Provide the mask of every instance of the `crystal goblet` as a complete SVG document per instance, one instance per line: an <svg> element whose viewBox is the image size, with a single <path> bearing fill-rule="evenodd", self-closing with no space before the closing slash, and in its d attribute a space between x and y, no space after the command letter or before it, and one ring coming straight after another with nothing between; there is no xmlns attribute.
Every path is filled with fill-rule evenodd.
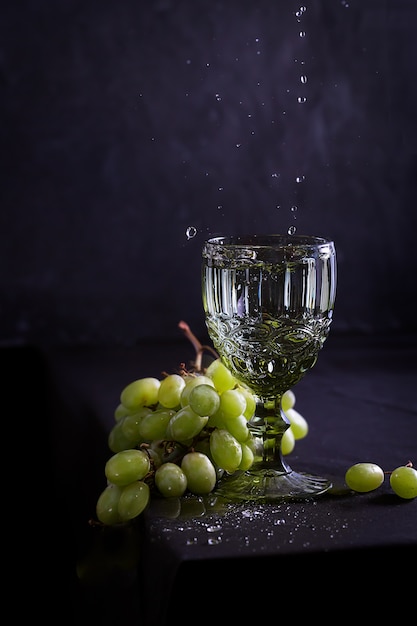
<svg viewBox="0 0 417 626"><path fill-rule="evenodd" d="M326 492L332 485L326 478L293 470L281 452L281 438L290 424L281 407L282 394L296 385L315 364L329 332L334 306L336 290L336 255L334 242L328 238L312 236L271 234L213 237L204 243L202 251L202 296L206 324L210 338L221 359L238 381L250 388L257 398L255 414L248 423L254 442L254 463L250 469L227 475L220 481L216 493L230 500L265 502L306 499Z"/></svg>

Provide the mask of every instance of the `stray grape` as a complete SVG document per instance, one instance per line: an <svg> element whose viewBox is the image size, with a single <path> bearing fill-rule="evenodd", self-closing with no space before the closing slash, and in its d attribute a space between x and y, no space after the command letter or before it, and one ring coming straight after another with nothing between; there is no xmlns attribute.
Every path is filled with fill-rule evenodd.
<svg viewBox="0 0 417 626"><path fill-rule="evenodd" d="M417 470L409 465L401 466L397 468L390 473L390 485L394 492L400 497L404 499L412 499L417 497Z"/></svg>
<svg viewBox="0 0 417 626"><path fill-rule="evenodd" d="M345 472L345 481L348 487L354 491L364 493L372 491L381 486L384 480L384 473L380 466L374 463L368 462L361 462L353 465Z"/></svg>

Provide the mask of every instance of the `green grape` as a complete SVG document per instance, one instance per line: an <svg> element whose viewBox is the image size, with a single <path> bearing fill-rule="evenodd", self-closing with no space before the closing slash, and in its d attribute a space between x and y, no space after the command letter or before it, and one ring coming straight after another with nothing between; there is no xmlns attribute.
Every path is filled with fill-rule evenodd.
<svg viewBox="0 0 417 626"><path fill-rule="evenodd" d="M212 457L210 449L210 437L206 437L198 440L194 446L194 450L198 452L202 452L204 454L209 458L215 469L216 473L216 479L219 480L221 479L225 471L217 465Z"/></svg>
<svg viewBox="0 0 417 626"><path fill-rule="evenodd" d="M212 361L206 370L205 375L211 378L217 390L220 394L227 390L234 388L237 384L237 380L223 363L220 359L215 359L217 360Z"/></svg>
<svg viewBox="0 0 417 626"><path fill-rule="evenodd" d="M289 389L289 390L285 391L281 399L281 406L285 414L287 410L294 407L295 403L295 395L293 391Z"/></svg>
<svg viewBox="0 0 417 626"><path fill-rule="evenodd" d="M404 499L412 499L417 497L417 470L410 466L400 466L391 472L390 477L390 485L394 492L400 497Z"/></svg>
<svg viewBox="0 0 417 626"><path fill-rule="evenodd" d="M308 432L308 424L306 420L299 412L292 408L288 408L285 413L290 423L290 427L293 433L295 440L301 439L307 436Z"/></svg>
<svg viewBox="0 0 417 626"><path fill-rule="evenodd" d="M364 493L372 491L380 487L384 480L384 473L380 466L374 463L368 462L360 462L349 467L345 474L345 481L348 487L354 491Z"/></svg>
<svg viewBox="0 0 417 626"><path fill-rule="evenodd" d="M171 462L168 462L161 465L155 472L155 484L160 493L165 497L181 497L185 492L187 488L187 478L181 467L176 464Z"/></svg>
<svg viewBox="0 0 417 626"><path fill-rule="evenodd" d="M223 418L225 429L229 431L240 443L244 442L247 440L250 433L247 421L243 414L233 418Z"/></svg>
<svg viewBox="0 0 417 626"><path fill-rule="evenodd" d="M141 450L133 449L129 449L117 453L108 459L105 466L105 475L109 482L119 486L124 486L135 481L141 480L149 472L150 466L150 461L147 453Z"/></svg>
<svg viewBox="0 0 417 626"><path fill-rule="evenodd" d="M118 504L118 512L123 522L125 522L133 519L143 512L150 500L150 489L148 485L142 481L139 480L131 483L123 487L120 496Z"/></svg>
<svg viewBox="0 0 417 626"><path fill-rule="evenodd" d="M132 448L144 440L140 432L140 425L143 419L148 415L152 415L152 410L147 407L143 407L136 412L125 416L121 421L121 429L127 440L131 442L130 448Z"/></svg>
<svg viewBox="0 0 417 626"><path fill-rule="evenodd" d="M193 438L199 434L208 421L208 416L200 416L192 410L190 406L185 406L174 415L169 422L167 428L167 437L179 442L185 442Z"/></svg>
<svg viewBox="0 0 417 626"><path fill-rule="evenodd" d="M158 400L161 405L169 409L173 409L179 406L182 392L186 384L184 378L177 374L170 374L161 381L158 393Z"/></svg>
<svg viewBox="0 0 417 626"><path fill-rule="evenodd" d="M140 435L143 439L148 441L164 439L166 436L167 428L170 420L176 413L176 411L172 409L158 409L151 412L142 419L139 425L139 431Z"/></svg>
<svg viewBox="0 0 417 626"><path fill-rule="evenodd" d="M254 455L252 449L245 443L241 443L242 455L242 456L241 462L238 468L240 470L246 471L247 470L253 465L254 459Z"/></svg>
<svg viewBox="0 0 417 626"><path fill-rule="evenodd" d="M246 407L243 414L248 421L254 416L256 408L256 398L254 394L247 388L241 385L238 388L240 392L244 396L246 403Z"/></svg>
<svg viewBox="0 0 417 626"><path fill-rule="evenodd" d="M146 377L134 381L127 385L121 392L120 401L122 405L126 407L130 412L145 406L150 407L156 405L158 402L158 393L161 382L157 378L151 377Z"/></svg>
<svg viewBox="0 0 417 626"><path fill-rule="evenodd" d="M122 488L112 484L108 484L102 492L97 500L96 509L97 518L104 524L109 525L113 525L123 522L118 511L118 505L122 489Z"/></svg>
<svg viewBox="0 0 417 626"><path fill-rule="evenodd" d="M220 397L214 386L207 384L195 385L188 397L189 405L194 412L201 416L210 416L217 412L220 406Z"/></svg>
<svg viewBox="0 0 417 626"><path fill-rule="evenodd" d="M237 389L228 389L223 392L220 397L220 409L225 419L232 418L242 415L246 408L246 402L245 398L241 392Z"/></svg>
<svg viewBox="0 0 417 626"><path fill-rule="evenodd" d="M120 421L120 419L121 419L127 415L129 415L129 410L121 403L119 403L114 412L114 418L116 422Z"/></svg>
<svg viewBox="0 0 417 626"><path fill-rule="evenodd" d="M211 433L210 440L210 449L212 457L217 465L229 473L236 471L240 464L242 459L242 450L241 445L233 435L227 429L216 429Z"/></svg>
<svg viewBox="0 0 417 626"><path fill-rule="evenodd" d="M215 428L221 428L226 429L226 425L223 419L223 416L221 411L220 408L217 412L210 416L209 417L207 424L208 427Z"/></svg>
<svg viewBox="0 0 417 626"><path fill-rule="evenodd" d="M194 451L186 454L183 458L181 463L181 467L187 479L187 487L190 492L197 495L202 495L210 493L214 489L216 482L216 470L208 456L203 453Z"/></svg>
<svg viewBox="0 0 417 626"><path fill-rule="evenodd" d="M108 445L111 451L115 453L125 450L129 449L135 446L135 443L132 442L132 439L126 436L123 431L123 424L125 417L119 421L115 423L110 432L108 438Z"/></svg>
<svg viewBox="0 0 417 626"><path fill-rule="evenodd" d="M284 433L281 440L281 451L282 455L286 455L290 454L293 450L295 446L295 439L294 434L291 428L292 427L288 427Z"/></svg>
<svg viewBox="0 0 417 626"><path fill-rule="evenodd" d="M181 396L180 402L182 407L189 405L189 396L194 387L204 384L209 385L214 388L214 383L210 377L203 375L197 375L195 376L189 376L185 382L185 386L182 391Z"/></svg>

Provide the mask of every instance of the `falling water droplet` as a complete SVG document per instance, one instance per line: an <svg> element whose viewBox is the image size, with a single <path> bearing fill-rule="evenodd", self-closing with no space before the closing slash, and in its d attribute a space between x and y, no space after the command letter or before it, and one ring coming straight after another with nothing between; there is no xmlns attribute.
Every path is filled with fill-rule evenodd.
<svg viewBox="0 0 417 626"><path fill-rule="evenodd" d="M304 31L300 31L299 34L300 38L304 38L306 36L306 32Z"/></svg>
<svg viewBox="0 0 417 626"><path fill-rule="evenodd" d="M296 230L296 227L294 226L290 226L287 231L289 235L291 235L295 234Z"/></svg>
<svg viewBox="0 0 417 626"><path fill-rule="evenodd" d="M305 96L300 96L297 98L297 102L300 103L305 103L307 99Z"/></svg>
<svg viewBox="0 0 417 626"><path fill-rule="evenodd" d="M307 76L305 75L301 75L300 78L300 80L302 84L306 84L307 82Z"/></svg>
<svg viewBox="0 0 417 626"><path fill-rule="evenodd" d="M303 175L299 176L297 176L295 180L297 184L298 183L302 183L305 179L305 176Z"/></svg>
<svg viewBox="0 0 417 626"><path fill-rule="evenodd" d="M186 228L186 233L185 233L188 240L192 239L197 234L197 230L194 226L190 226Z"/></svg>
<svg viewBox="0 0 417 626"><path fill-rule="evenodd" d="M306 7L304 6L300 6L299 10L295 12L295 14L297 17L301 17L304 12L306 11Z"/></svg>
<svg viewBox="0 0 417 626"><path fill-rule="evenodd" d="M294 205L292 206L291 207L291 212L295 213L298 209L299 208L295 205Z"/></svg>

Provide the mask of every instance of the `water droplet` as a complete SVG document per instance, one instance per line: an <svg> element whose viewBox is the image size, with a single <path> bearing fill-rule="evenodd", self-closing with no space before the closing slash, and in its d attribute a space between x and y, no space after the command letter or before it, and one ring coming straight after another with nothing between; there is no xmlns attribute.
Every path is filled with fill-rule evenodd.
<svg viewBox="0 0 417 626"><path fill-rule="evenodd" d="M295 234L296 230L296 227L294 226L290 226L287 231L289 235L291 235Z"/></svg>
<svg viewBox="0 0 417 626"><path fill-rule="evenodd" d="M305 75L301 75L300 78L300 80L302 84L306 84L307 82L307 76Z"/></svg>
<svg viewBox="0 0 417 626"><path fill-rule="evenodd" d="M221 543L222 542L222 538L221 537L213 538L215 537L211 537L207 540L207 544L210 545L216 545Z"/></svg>
<svg viewBox="0 0 417 626"><path fill-rule="evenodd" d="M199 542L198 541L197 537L195 537L187 539L186 544L187 545L195 545Z"/></svg>
<svg viewBox="0 0 417 626"><path fill-rule="evenodd" d="M306 36L306 32L304 31L300 31L299 34L300 38L304 38Z"/></svg>
<svg viewBox="0 0 417 626"><path fill-rule="evenodd" d="M297 102L300 103L305 103L307 99L305 96L300 96L297 98Z"/></svg>
<svg viewBox="0 0 417 626"><path fill-rule="evenodd" d="M210 525L212 526L208 526L206 530L208 531L206 532L216 532L222 529L221 525Z"/></svg>
<svg viewBox="0 0 417 626"><path fill-rule="evenodd" d="M291 212L293 212L293 213L297 211L298 209L299 208L295 205L294 205L292 206L291 207Z"/></svg>
<svg viewBox="0 0 417 626"><path fill-rule="evenodd" d="M197 233L197 229L193 226L188 226L186 230L186 236L188 240L192 239Z"/></svg>
<svg viewBox="0 0 417 626"><path fill-rule="evenodd" d="M215 95L217 101L219 102L221 101L221 97L217 92Z"/></svg>
<svg viewBox="0 0 417 626"><path fill-rule="evenodd" d="M305 179L305 176L303 175L299 176L297 176L295 180L297 184L298 183L302 183Z"/></svg>

